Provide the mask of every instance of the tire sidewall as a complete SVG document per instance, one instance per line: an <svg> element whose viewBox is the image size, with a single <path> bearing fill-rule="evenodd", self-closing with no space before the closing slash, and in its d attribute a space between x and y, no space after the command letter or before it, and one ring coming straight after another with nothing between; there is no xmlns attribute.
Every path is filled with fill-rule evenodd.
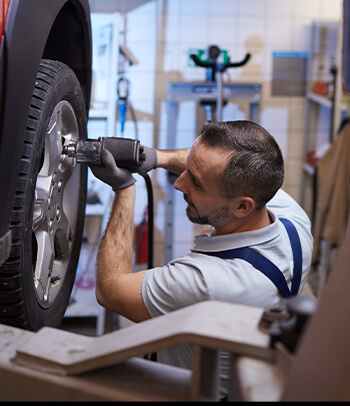
<svg viewBox="0 0 350 406"><path fill-rule="evenodd" d="M44 146L46 132L53 112L60 101L68 101L75 112L80 139L87 137L87 126L86 109L80 85L73 72L68 67L59 71L55 79L55 85L51 87L44 105L33 142L33 153L29 173L29 179L26 192L27 200L25 207L22 261L23 295L30 329L35 331L44 326L59 327L67 307L74 282L82 238L85 210L87 179L87 169L84 165L80 166L79 204L78 206L77 223L71 251L69 265L60 289L54 301L46 308L41 307L37 297L36 289L34 283L34 275L32 249L34 236L32 231L33 223L33 217L34 199L37 179L40 168L41 157Z"/></svg>

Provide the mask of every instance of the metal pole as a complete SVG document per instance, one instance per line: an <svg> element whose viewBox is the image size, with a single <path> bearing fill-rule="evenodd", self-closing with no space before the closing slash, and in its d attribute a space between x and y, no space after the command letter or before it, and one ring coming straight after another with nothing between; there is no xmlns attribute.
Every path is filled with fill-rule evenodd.
<svg viewBox="0 0 350 406"><path fill-rule="evenodd" d="M223 99L223 88L222 77L222 73L219 69L217 72L217 110L216 115L217 121L222 121L222 117Z"/></svg>

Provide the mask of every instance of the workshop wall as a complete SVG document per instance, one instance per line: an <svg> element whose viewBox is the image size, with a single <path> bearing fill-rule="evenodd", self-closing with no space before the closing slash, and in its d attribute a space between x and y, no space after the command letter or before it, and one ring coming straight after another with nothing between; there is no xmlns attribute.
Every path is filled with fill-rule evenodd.
<svg viewBox="0 0 350 406"><path fill-rule="evenodd" d="M305 114L305 98L301 96L272 96L273 52L309 52L311 21L319 19L340 20L342 0L155 0L127 13L126 43L140 63L130 67L126 75L131 81L130 99L136 112L139 134L142 144L167 149L167 127L166 86L169 81L205 81L205 69L188 66L188 49L193 48L205 49L212 43L228 51L231 61L240 61L248 51L253 56L246 66L238 69L230 69L224 76L224 81L251 82L261 83L263 87L260 124L272 133L282 149L286 166L284 189L300 202L303 133ZM205 118L205 113L192 102L180 103L177 124L176 148L190 147ZM195 226L188 221L185 212L186 205L180 193L176 191L173 244L173 258L188 252L192 245L194 235L200 231L200 227ZM166 174L162 169L152 172L152 180L155 190L156 229L155 234L155 265L163 264L164 238L165 211L165 196ZM223 112L223 120L247 119L247 108L243 105L229 105ZM137 198L136 223L141 221L146 203L146 194L142 178L137 183ZM135 137L133 124L131 120L126 123L125 136Z"/></svg>

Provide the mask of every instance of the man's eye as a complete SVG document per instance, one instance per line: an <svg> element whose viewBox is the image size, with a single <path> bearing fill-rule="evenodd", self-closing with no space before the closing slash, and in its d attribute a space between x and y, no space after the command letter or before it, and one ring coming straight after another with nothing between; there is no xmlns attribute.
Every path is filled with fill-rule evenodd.
<svg viewBox="0 0 350 406"><path fill-rule="evenodd" d="M201 187L200 183L195 179L193 179L193 184L195 188L200 189Z"/></svg>
<svg viewBox="0 0 350 406"><path fill-rule="evenodd" d="M201 183L197 180L195 176L193 176L193 174L189 171L188 171L190 179L191 179L193 186L197 189L201 189L202 187Z"/></svg>

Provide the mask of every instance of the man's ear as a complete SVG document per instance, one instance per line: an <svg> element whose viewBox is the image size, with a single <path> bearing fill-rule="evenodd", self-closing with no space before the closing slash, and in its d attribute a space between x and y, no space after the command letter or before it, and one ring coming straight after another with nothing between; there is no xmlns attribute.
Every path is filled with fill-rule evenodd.
<svg viewBox="0 0 350 406"><path fill-rule="evenodd" d="M237 218L242 218L250 214L253 210L255 206L255 204L254 200L250 197L246 196L243 196L238 199L237 200L235 206L234 213Z"/></svg>

